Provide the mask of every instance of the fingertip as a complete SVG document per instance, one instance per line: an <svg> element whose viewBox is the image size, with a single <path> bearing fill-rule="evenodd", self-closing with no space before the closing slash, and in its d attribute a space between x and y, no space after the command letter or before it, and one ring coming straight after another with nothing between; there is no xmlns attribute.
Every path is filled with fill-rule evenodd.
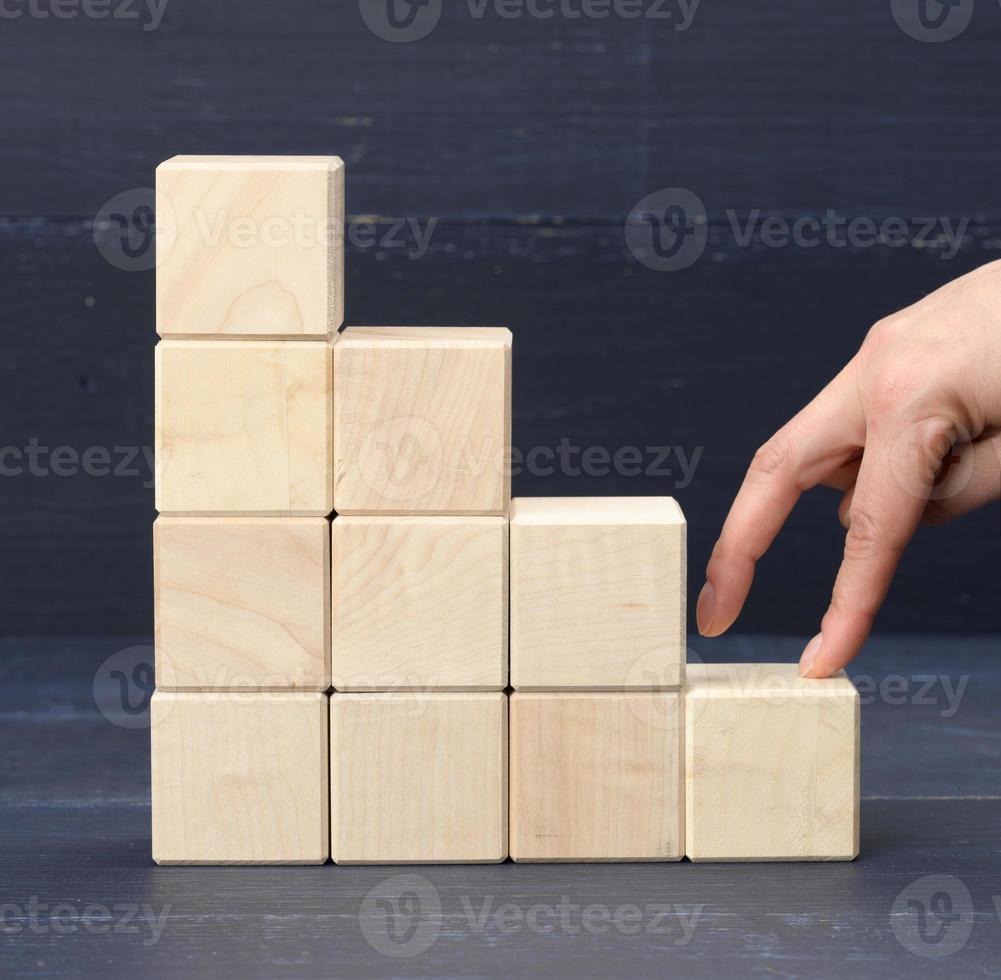
<svg viewBox="0 0 1001 980"><path fill-rule="evenodd" d="M811 639L805 648L800 659L800 676L804 678L815 678L823 675L817 673L819 668L818 661L819 654L823 643L823 634L819 633Z"/></svg>
<svg viewBox="0 0 1001 980"><path fill-rule="evenodd" d="M703 587L698 599L696 609L696 616L697 624L700 635L707 637L711 636L715 606L715 590L711 582L707 581Z"/></svg>

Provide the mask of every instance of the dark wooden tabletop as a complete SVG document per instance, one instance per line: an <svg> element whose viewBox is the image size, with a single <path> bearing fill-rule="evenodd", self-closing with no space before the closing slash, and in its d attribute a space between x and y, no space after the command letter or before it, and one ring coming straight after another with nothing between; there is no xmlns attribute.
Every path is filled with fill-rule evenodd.
<svg viewBox="0 0 1001 980"><path fill-rule="evenodd" d="M114 638L0 641L0 752L3 758L0 822L0 973L9 976L278 977L509 976L836 977L1001 976L1001 639L876 638L853 672L863 698L862 855L853 864L705 865L694 864L440 867L158 868L151 862L146 695L149 639ZM802 642L791 638L739 637L694 645L708 660L794 660Z"/></svg>

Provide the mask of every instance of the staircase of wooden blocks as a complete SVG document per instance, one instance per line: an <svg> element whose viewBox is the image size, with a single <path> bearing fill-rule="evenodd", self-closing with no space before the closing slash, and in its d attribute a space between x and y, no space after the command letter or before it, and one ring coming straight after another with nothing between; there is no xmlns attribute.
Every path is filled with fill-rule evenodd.
<svg viewBox="0 0 1001 980"><path fill-rule="evenodd" d="M686 521L671 498L510 498L511 335L506 329L358 328L343 329L343 165L338 158L177 158L160 166L158 232L156 391L157 510L154 538L157 687L152 706L153 854L161 864L366 863L619 861L852 859L858 852L858 697L848 678L804 682L793 665L686 665Z"/></svg>

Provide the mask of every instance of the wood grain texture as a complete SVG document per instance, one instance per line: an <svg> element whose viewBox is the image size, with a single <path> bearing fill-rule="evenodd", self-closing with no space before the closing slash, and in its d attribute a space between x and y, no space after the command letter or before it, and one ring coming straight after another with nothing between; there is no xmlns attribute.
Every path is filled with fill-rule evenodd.
<svg viewBox="0 0 1001 980"><path fill-rule="evenodd" d="M322 694L204 694L156 692L151 702L153 857L158 864L320 864L328 859L328 698Z"/></svg>
<svg viewBox="0 0 1001 980"><path fill-rule="evenodd" d="M157 689L163 690L298 690L326 692L330 685L330 526L326 518L173 518L160 516L154 524L154 598Z"/></svg>
<svg viewBox="0 0 1001 980"><path fill-rule="evenodd" d="M332 394L331 345L326 342L236 341L161 341L156 348L156 509L162 513L193 515L229 514L252 516L325 516L332 511Z"/></svg>
<svg viewBox="0 0 1001 980"><path fill-rule="evenodd" d="M495 517L338 517L332 525L332 684L344 691L435 690L500 691L506 687L508 672L508 520Z"/></svg>
<svg viewBox="0 0 1001 980"><path fill-rule="evenodd" d="M336 506L338 513L506 515L510 499L509 453L511 442L511 333L504 328L349 328L343 332L335 351Z"/></svg>
<svg viewBox="0 0 1001 980"><path fill-rule="evenodd" d="M682 696L677 692L564 694L515 692L511 697L510 849L513 860L520 862L612 861L678 861L684 856Z"/></svg>
<svg viewBox="0 0 1001 980"><path fill-rule="evenodd" d="M686 645L687 527L681 509L672 498L516 498L511 509L511 683L517 690L664 690L678 688L683 678Z"/></svg>
<svg viewBox="0 0 1001 980"><path fill-rule="evenodd" d="M487 863L503 861L507 856L508 700L505 694L472 693L468 694L334 694L331 699L331 855L338 864Z"/></svg>
<svg viewBox="0 0 1001 980"><path fill-rule="evenodd" d="M797 664L728 664L720 665L689 665L686 692L686 758L687 856L694 861L734 861L853 860L859 853L860 748L860 705L858 691L843 673L827 681L800 680Z"/></svg>
<svg viewBox="0 0 1001 980"><path fill-rule="evenodd" d="M157 167L157 332L162 336L244 336L279 338L327 337L342 325L344 301L344 165L339 157L177 156Z"/></svg>

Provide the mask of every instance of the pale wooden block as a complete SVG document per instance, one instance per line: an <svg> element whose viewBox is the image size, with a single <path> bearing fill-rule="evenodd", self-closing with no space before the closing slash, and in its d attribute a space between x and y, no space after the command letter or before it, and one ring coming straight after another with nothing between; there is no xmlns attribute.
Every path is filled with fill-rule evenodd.
<svg viewBox="0 0 1001 980"><path fill-rule="evenodd" d="M337 517L332 526L332 686L343 691L435 690L502 691L507 685L508 567L508 525L502 517Z"/></svg>
<svg viewBox="0 0 1001 980"><path fill-rule="evenodd" d="M511 333L501 328L351 328L344 331L335 351L336 507L339 514L398 514L506 515L510 496L511 382Z"/></svg>
<svg viewBox="0 0 1001 980"><path fill-rule="evenodd" d="M248 516L327 516L332 510L332 347L328 342L234 341L161 341L156 349L156 508L162 513L209 516L221 513Z"/></svg>
<svg viewBox="0 0 1001 980"><path fill-rule="evenodd" d="M159 864L323 864L329 854L328 757L328 698L320 693L208 694L155 692L151 702L153 858Z"/></svg>
<svg viewBox="0 0 1001 980"><path fill-rule="evenodd" d="M752 861L853 860L859 853L860 701L853 684L843 673L829 680L801 680L796 664L728 664L724 665L688 665L686 694L687 816L687 856L694 861Z"/></svg>
<svg viewBox="0 0 1001 980"><path fill-rule="evenodd" d="M511 698L510 850L512 859L521 862L619 861L678 861L684 853L682 697L679 692L623 693L516 693Z"/></svg>
<svg viewBox="0 0 1001 980"><path fill-rule="evenodd" d="M300 690L325 692L329 687L330 526L326 518L159 518L154 525L154 596L157 687L162 690Z"/></svg>
<svg viewBox="0 0 1001 980"><path fill-rule="evenodd" d="M326 337L342 325L344 296L344 164L338 157L179 157L164 162L157 169L157 332L164 337L229 337L286 338Z"/></svg>
<svg viewBox="0 0 1001 980"><path fill-rule="evenodd" d="M331 855L339 864L492 863L503 861L507 855L508 698L502 693L435 694L334 694L331 699Z"/></svg>
<svg viewBox="0 0 1001 980"><path fill-rule="evenodd" d="M522 691L607 690L676 690L682 682L686 652L686 522L679 506L671 497L615 498L516 498L511 509L511 684Z"/></svg>

